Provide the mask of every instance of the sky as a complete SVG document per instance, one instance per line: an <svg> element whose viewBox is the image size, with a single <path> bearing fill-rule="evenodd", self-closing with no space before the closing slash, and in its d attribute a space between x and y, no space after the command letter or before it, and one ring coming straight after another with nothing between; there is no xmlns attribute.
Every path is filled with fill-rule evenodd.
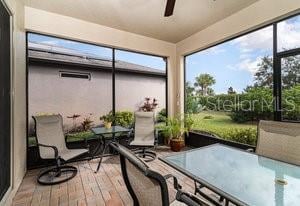
<svg viewBox="0 0 300 206"><path fill-rule="evenodd" d="M254 81L254 75L257 70L257 66L263 56L273 56L273 27L270 26L251 33L200 52L186 57L186 80L193 84L196 76L203 73L207 73L213 76L216 80L216 84L212 86L216 94L227 93L229 87L233 87L234 90L240 93L249 85L253 85ZM278 23L278 47L280 51L293 48L300 47L300 16Z"/></svg>
<svg viewBox="0 0 300 206"><path fill-rule="evenodd" d="M74 41L51 37L37 34L29 33L28 38L29 42L41 43L44 44L66 48L78 51L79 52L106 59L112 59L112 49L95 45L83 43L78 42ZM125 51L119 50L115 50L115 54L116 60L120 60L125 61L132 63L141 65L164 71L166 70L166 64L162 57L158 57Z"/></svg>

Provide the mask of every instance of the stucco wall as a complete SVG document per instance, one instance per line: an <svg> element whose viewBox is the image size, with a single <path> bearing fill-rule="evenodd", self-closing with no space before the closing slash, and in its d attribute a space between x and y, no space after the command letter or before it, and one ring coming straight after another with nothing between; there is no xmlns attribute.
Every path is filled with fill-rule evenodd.
<svg viewBox="0 0 300 206"><path fill-rule="evenodd" d="M96 125L100 123L99 117L107 113L112 110L112 73L99 71L82 69L83 70L75 70L69 67L57 66L41 65L30 65L28 78L29 94L29 119L31 124L31 128L33 127L32 116L41 113L60 113L64 118L64 122L66 129L71 128L73 123L72 119L66 117L75 114L82 115L75 121L78 123L82 122L84 117L90 117ZM145 97L154 97L160 100L159 102L160 108L165 108L165 77L152 77L143 75L127 74L116 74L116 111L125 110L132 111L136 111ZM91 80L85 79L60 77L59 71L79 72L91 74Z"/></svg>

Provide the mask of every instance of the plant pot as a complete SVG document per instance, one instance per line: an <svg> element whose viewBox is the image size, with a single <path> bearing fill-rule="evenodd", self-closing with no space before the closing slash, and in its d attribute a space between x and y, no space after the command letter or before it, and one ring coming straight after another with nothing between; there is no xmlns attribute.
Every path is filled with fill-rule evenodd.
<svg viewBox="0 0 300 206"><path fill-rule="evenodd" d="M104 126L106 129L110 129L112 126L112 122L104 122Z"/></svg>
<svg viewBox="0 0 300 206"><path fill-rule="evenodd" d="M179 152L184 146L184 139L171 139L170 142L170 146L172 151L177 152Z"/></svg>

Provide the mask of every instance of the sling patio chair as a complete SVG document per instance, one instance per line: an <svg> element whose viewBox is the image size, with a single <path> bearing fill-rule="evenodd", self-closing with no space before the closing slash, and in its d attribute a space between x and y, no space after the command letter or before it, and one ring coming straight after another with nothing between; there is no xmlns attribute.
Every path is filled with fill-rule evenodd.
<svg viewBox="0 0 300 206"><path fill-rule="evenodd" d="M299 123L284 122L274 121L268 121L260 120L258 128L258 138L256 152L259 155L274 159L288 163L298 165L300 166L300 127Z"/></svg>
<svg viewBox="0 0 300 206"><path fill-rule="evenodd" d="M134 134L134 139L128 144L139 149L135 151L135 154L142 158L147 162L152 161L156 158L156 153L148 148L155 147L157 140L157 131L155 128L155 116L154 112L135 112Z"/></svg>
<svg viewBox="0 0 300 206"><path fill-rule="evenodd" d="M164 176L159 173L155 171L150 169L142 159L138 158L134 153L125 147L117 143L111 143L110 145L114 150L118 152L120 156L120 160L122 175L125 182L127 188L133 200L133 205L136 206L181 206L185 205L194 206L207 206L211 204L204 199L200 199L192 194L185 192L180 188L182 188L179 184L177 178L171 174ZM176 200L172 202L170 201L167 182L168 178L173 178L174 188L177 192L176 193Z"/></svg>
<svg viewBox="0 0 300 206"><path fill-rule="evenodd" d="M76 176L77 172L77 167L65 165L63 164L74 158L89 152L87 149L69 149L67 148L63 131L63 121L61 115L46 115L44 116L32 116L35 122L35 126L36 138L40 156L43 159L51 159L55 160L56 166L45 170L40 172L37 180L40 184L45 185L52 185L61 183L69 180Z"/></svg>

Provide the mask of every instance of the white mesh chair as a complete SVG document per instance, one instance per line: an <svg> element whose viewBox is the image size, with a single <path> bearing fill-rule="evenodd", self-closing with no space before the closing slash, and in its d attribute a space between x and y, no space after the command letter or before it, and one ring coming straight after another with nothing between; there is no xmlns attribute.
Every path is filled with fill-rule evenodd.
<svg viewBox="0 0 300 206"><path fill-rule="evenodd" d="M111 143L110 146L116 151L120 154L120 160L122 175L125 182L127 188L133 200L134 206L181 206L185 205L194 206L204 206L211 205L205 200L197 197L189 193L182 191L177 179L175 176L171 175L162 176L161 174L156 172L152 170L140 159L133 153L128 149L124 147L117 143ZM177 191L175 201L170 201L167 182L166 179L173 178L174 187Z"/></svg>
<svg viewBox="0 0 300 206"><path fill-rule="evenodd" d="M134 133L134 137L133 141L131 141L129 145L132 146L139 148L135 153L137 155L142 158L146 161L151 161L155 159L156 157L156 153L148 149L148 148L153 147L155 146L157 133L155 127L155 121L154 112L136 112L135 115Z"/></svg>
<svg viewBox="0 0 300 206"><path fill-rule="evenodd" d="M293 123L270 121L260 121L258 129L258 139L256 151L257 154L263 156L271 158L292 164L300 165L300 127L299 123Z"/></svg>
<svg viewBox="0 0 300 206"><path fill-rule="evenodd" d="M78 156L88 152L88 149L68 149L66 146L65 139L63 131L63 121L61 115L49 115L45 116L34 116L33 118L35 122L35 128L37 143L39 150L40 157L43 159L54 159L56 162L56 166L41 172L38 177L38 181L40 184L49 185L58 184L66 181L76 176L77 172L77 168L72 166L62 165L64 163Z"/></svg>

